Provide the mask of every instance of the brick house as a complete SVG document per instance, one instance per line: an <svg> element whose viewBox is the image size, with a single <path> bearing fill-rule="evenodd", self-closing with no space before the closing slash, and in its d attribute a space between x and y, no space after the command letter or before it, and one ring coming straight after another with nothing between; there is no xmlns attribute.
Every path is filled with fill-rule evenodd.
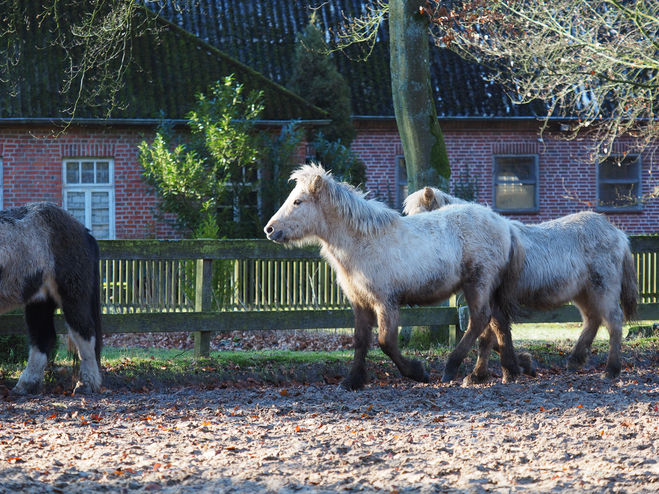
<svg viewBox="0 0 659 494"><path fill-rule="evenodd" d="M619 166L609 161L597 164L587 163L588 152L585 141L568 141L560 139L562 120L551 121L547 131L540 137L540 118L547 113L542 102L524 105L514 105L500 87L489 82L487 69L461 59L448 50L431 47L431 76L437 111L447 147L452 171L451 191L455 193L470 187L479 202L490 205L503 214L524 222L535 223L586 209L604 212L612 222L631 234L654 233L659 230L659 205L657 201L626 207L621 195L641 196L652 192L657 185L652 176L656 158L649 153L630 157ZM180 0L175 3L165 2L160 14L284 86L292 72L291 61L297 35L308 24L312 9L324 25L337 26L346 17L364 12L366 3L359 0L332 0L328 2L301 0L258 0L246 3L239 0ZM368 180L365 187L398 207L407 192L402 146L395 122L391 91L387 30L385 25L381 30L372 54L366 61L353 61L360 56L360 47L349 48L347 57L339 53L333 55L339 70L351 85L354 123L359 133L351 147L366 164ZM622 154L625 143L617 143L612 155Z"/></svg>
<svg viewBox="0 0 659 494"><path fill-rule="evenodd" d="M266 108L263 125L273 129L292 119L300 119L308 125L321 124L326 114L283 88L290 76L295 37L309 23L309 1L293 0L188 0L164 3L152 20L161 30L158 40L148 33L134 40L133 61L117 99L123 103L106 121L100 108L80 108L76 119L65 129L51 123L66 121L58 76L48 61L59 57L44 48L30 51L30 47L44 45L40 33L26 28L22 34L26 47L12 80L18 81L19 94L0 101L0 207L9 207L33 200L53 200L72 210L101 238L173 237L176 233L154 217L155 198L149 194L141 181L136 144L152 135L161 113L180 124L194 103L194 94L232 72L249 89L265 90ZM540 118L546 110L542 104L513 105L501 88L488 82L486 70L463 60L448 51L432 48L432 84L452 170L451 191L463 195L465 191L508 216L531 224L589 208L607 213L610 220L630 234L656 233L659 216L657 201L626 207L619 194L648 194L654 187L651 171L655 165L651 154L630 158L619 166L610 163L586 164L587 151L584 143L560 140L561 121L550 122L550 131L539 138ZM393 114L386 28L382 32L369 60L360 63L340 54L334 55L339 70L351 84L354 123L359 133L351 147L367 165L367 189L399 207L407 188L402 147ZM318 15L328 24L337 24L343 13L359 12L364 2L353 0L318 2ZM25 3L35 11L41 5L36 0ZM618 143L613 155L623 150L624 143ZM33 77L34 73L46 75L39 79Z"/></svg>
<svg viewBox="0 0 659 494"><path fill-rule="evenodd" d="M22 2L24 10L15 35L24 42L18 63L0 78L0 85L5 96L0 102L0 209L18 206L27 202L46 200L61 204L85 224L97 238L174 238L178 235L165 221L155 219L156 200L142 181L137 146L142 140L153 140L156 127L163 117L182 128L187 113L194 107L196 92L206 92L212 84L231 74L245 87L245 95L252 90L264 91L265 110L258 125L264 131L278 131L284 124L297 119L306 127L328 122L326 114L306 101L175 25L145 10L140 12L138 21L158 30L157 38L151 30L132 40L132 59L125 73L123 86L117 95L118 104L112 111L110 118L106 118L107 105L80 107L72 120L65 110L73 104L76 95L61 92L64 76L58 69L65 61L63 53L49 42L55 30L50 18L40 23L35 22L36 15L42 12L41 1ZM77 13L65 11L62 20ZM96 89L91 83L89 91Z"/></svg>

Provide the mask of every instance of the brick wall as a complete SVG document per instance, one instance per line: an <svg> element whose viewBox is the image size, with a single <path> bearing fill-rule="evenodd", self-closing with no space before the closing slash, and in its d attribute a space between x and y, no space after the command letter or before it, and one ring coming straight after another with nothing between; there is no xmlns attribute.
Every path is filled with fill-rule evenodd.
<svg viewBox="0 0 659 494"><path fill-rule="evenodd" d="M62 204L62 159L69 157L105 157L114 159L116 237L121 238L177 238L176 232L165 223L155 219L156 201L141 180L137 146L144 138L151 139L153 135L152 127L107 127L103 126L71 127L64 132L54 135L52 127L0 126L0 154L3 160L3 207L7 208L38 200L47 200ZM536 223L579 211L593 208L596 197L596 175L594 166L580 163L588 154L583 144L545 137L539 143L537 130L509 129L480 130L472 128L464 129L444 123L442 126L452 169L451 187L453 191L462 171L469 169L469 175L477 182L478 201L484 204L493 204L492 166L494 154L537 154L539 158L539 190L540 210L536 213L507 215L527 223ZM384 199L395 193L395 157L402 155L402 146L394 123L358 123L359 133L352 150L367 164L368 174L367 188L378 192L378 197ZM659 233L659 202L652 201L643 205L641 212L605 213L610 220L629 234ZM651 177L652 156L643 155L643 193L648 195L657 184Z"/></svg>
<svg viewBox="0 0 659 494"><path fill-rule="evenodd" d="M493 154L537 154L539 165L539 209L538 213L510 214L506 216L528 223L537 223L584 210L595 210L597 189L595 165L583 163L589 154L584 141L568 141L544 135L540 142L537 130L506 129L485 131L481 130L452 128L458 126L442 125L452 171L451 193L464 170L468 168L470 177L477 183L478 203L493 205ZM403 153L399 135L391 124L378 126L360 123L358 136L351 148L367 163L368 171L367 189L379 192L380 198L384 195L386 183L395 184L395 156ZM643 204L641 211L605 213L611 222L629 234L659 233L659 201L653 200ZM659 184L653 177L658 173L650 152L642 155L643 171L643 194L650 194Z"/></svg>
<svg viewBox="0 0 659 494"><path fill-rule="evenodd" d="M2 126L0 130L0 152L3 162L3 208L9 208L35 201L51 201L61 205L63 200L62 179L62 159L72 157L114 158L115 205L116 238L177 238L174 230L163 222L155 220L156 201L154 196L147 193L146 185L141 181L137 146L143 139L152 137L153 129L149 127L130 127L126 128L93 126L85 127L72 126L64 131L45 126L36 127Z"/></svg>

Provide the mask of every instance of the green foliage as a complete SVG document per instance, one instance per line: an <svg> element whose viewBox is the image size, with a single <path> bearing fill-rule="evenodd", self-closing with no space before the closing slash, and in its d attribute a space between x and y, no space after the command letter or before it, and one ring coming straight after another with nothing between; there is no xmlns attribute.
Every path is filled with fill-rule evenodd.
<svg viewBox="0 0 659 494"><path fill-rule="evenodd" d="M471 177L468 163L466 168L460 172L460 177L454 185L454 196L470 202L477 202L478 198L478 183L476 179Z"/></svg>
<svg viewBox="0 0 659 494"><path fill-rule="evenodd" d="M263 134L262 139L262 165L266 179L261 182L262 204L263 217L267 218L274 214L285 200L292 189L292 185L289 181L290 174L298 165L300 148L305 138L304 129L300 128L299 122L294 121L283 127L279 135Z"/></svg>
<svg viewBox="0 0 659 494"><path fill-rule="evenodd" d="M188 142L176 144L172 127L164 121L159 127L155 140L150 146L145 140L139 146L139 157L143 170L143 179L160 200L159 207L163 217L173 213L175 225L180 231L188 235L204 227L204 222L213 221L217 227L217 235L230 238L253 237L260 228L256 197L256 180L258 157L257 136L254 132L255 124L263 110L262 93L252 91L247 97L243 95L243 85L235 82L232 75L211 87L211 97L197 93L197 104L187 117L191 135Z"/></svg>
<svg viewBox="0 0 659 494"><path fill-rule="evenodd" d="M343 76L339 73L331 56L327 51L323 38L323 33L315 26L313 18L308 26L298 36L298 42L295 52L293 62L294 70L288 85L291 90L318 107L328 112L332 124L322 129L327 139L332 142L342 140L349 147L357 134L351 120L351 97L350 88Z"/></svg>
<svg viewBox="0 0 659 494"><path fill-rule="evenodd" d="M339 141L335 142L331 142L324 137L323 134L318 134L312 143L316 153L316 158L326 169L331 170L333 174L338 180L345 181L357 186L362 185L366 182L366 168L363 162L347 147Z"/></svg>
<svg viewBox="0 0 659 494"><path fill-rule="evenodd" d="M27 360L29 355L29 347L27 335L4 335L0 337L0 364L14 364L21 363Z"/></svg>

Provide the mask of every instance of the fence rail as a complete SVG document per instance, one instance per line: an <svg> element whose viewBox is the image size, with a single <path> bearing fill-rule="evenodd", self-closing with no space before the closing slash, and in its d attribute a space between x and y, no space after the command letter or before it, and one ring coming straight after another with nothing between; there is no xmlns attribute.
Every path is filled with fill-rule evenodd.
<svg viewBox="0 0 659 494"><path fill-rule="evenodd" d="M100 240L103 318L104 333L168 332L193 332L195 336L195 355L208 355L211 331L277 329L315 329L352 327L354 322L349 303L339 289L331 269L319 256L318 249L313 247L289 249L265 240L189 240L169 241L147 240ZM640 299L639 320L659 319L659 293L657 275L659 236L631 236L631 241L639 283ZM401 326L449 325L451 342L459 339L460 309L455 307L402 308ZM524 322L580 322L581 318L575 306L567 305L551 311L532 313ZM23 315L0 315L0 334L20 334L24 332ZM56 326L58 333L66 333L63 322L58 315Z"/></svg>

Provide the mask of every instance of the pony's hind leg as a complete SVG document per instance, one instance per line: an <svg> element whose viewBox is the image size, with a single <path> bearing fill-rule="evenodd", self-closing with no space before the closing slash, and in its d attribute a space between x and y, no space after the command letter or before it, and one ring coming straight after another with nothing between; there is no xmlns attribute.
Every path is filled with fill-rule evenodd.
<svg viewBox="0 0 659 494"><path fill-rule="evenodd" d="M583 366L588 360L590 353L592 343L602 322L601 316L594 310L589 310L590 308L586 302L582 300L575 300L575 303L580 310L583 321L583 328L578 340L573 349L567 361L567 368L569 372L574 372Z"/></svg>
<svg viewBox="0 0 659 494"><path fill-rule="evenodd" d="M398 331L399 313L397 309L388 308L378 310L378 324L379 326L378 339L379 344L384 353L390 357L397 367L402 375L418 382L428 383L430 380L429 375L425 370L421 361L408 359L402 356L398 344Z"/></svg>
<svg viewBox="0 0 659 494"><path fill-rule="evenodd" d="M88 304L81 302L77 304L73 304L63 301L63 310L65 319L69 330L69 334L76 346L80 357L80 373L79 380L74 391L76 394L82 393L99 392L102 381L96 350L96 339L95 324L93 318L91 309Z"/></svg>
<svg viewBox="0 0 659 494"><path fill-rule="evenodd" d="M368 381L368 377L366 369L366 358L369 348L371 340L371 332L373 327L376 323L376 318L374 310L355 305L353 309L355 317L355 326L354 339L355 353L351 370L349 376L341 382L341 386L348 390L355 390L363 388Z"/></svg>
<svg viewBox="0 0 659 494"><path fill-rule="evenodd" d="M76 394L84 394L92 392L99 392L102 380L95 353L95 335L88 339L81 336L79 332L73 331L69 326L69 335L77 347L80 358L80 372L79 381L76 385L74 392Z"/></svg>
<svg viewBox="0 0 659 494"><path fill-rule="evenodd" d="M464 359L474 343L490 322L492 314L491 308L489 304L490 294L477 285L469 285L463 286L463 290L469 309L469 322L467 330L458 344L449 357L442 378L442 382L450 382L457 376L459 368Z"/></svg>
<svg viewBox="0 0 659 494"><path fill-rule="evenodd" d="M463 383L467 385L480 384L487 382L490 376L489 369L489 360L494 341L494 333L491 328L491 323L481 335L479 339L479 343L478 358L473 371L464 378Z"/></svg>
<svg viewBox="0 0 659 494"><path fill-rule="evenodd" d="M12 392L17 395L34 394L39 393L42 387L44 372L47 364L48 356L55 344L56 338L53 316L56 305L53 300L49 300L34 302L26 305L25 312L30 347L27 365Z"/></svg>
<svg viewBox="0 0 659 494"><path fill-rule="evenodd" d="M609 333L609 352L604 377L606 379L614 379L620 376L621 370L621 355L622 327L624 319L623 313L617 303L606 317L604 321Z"/></svg>

